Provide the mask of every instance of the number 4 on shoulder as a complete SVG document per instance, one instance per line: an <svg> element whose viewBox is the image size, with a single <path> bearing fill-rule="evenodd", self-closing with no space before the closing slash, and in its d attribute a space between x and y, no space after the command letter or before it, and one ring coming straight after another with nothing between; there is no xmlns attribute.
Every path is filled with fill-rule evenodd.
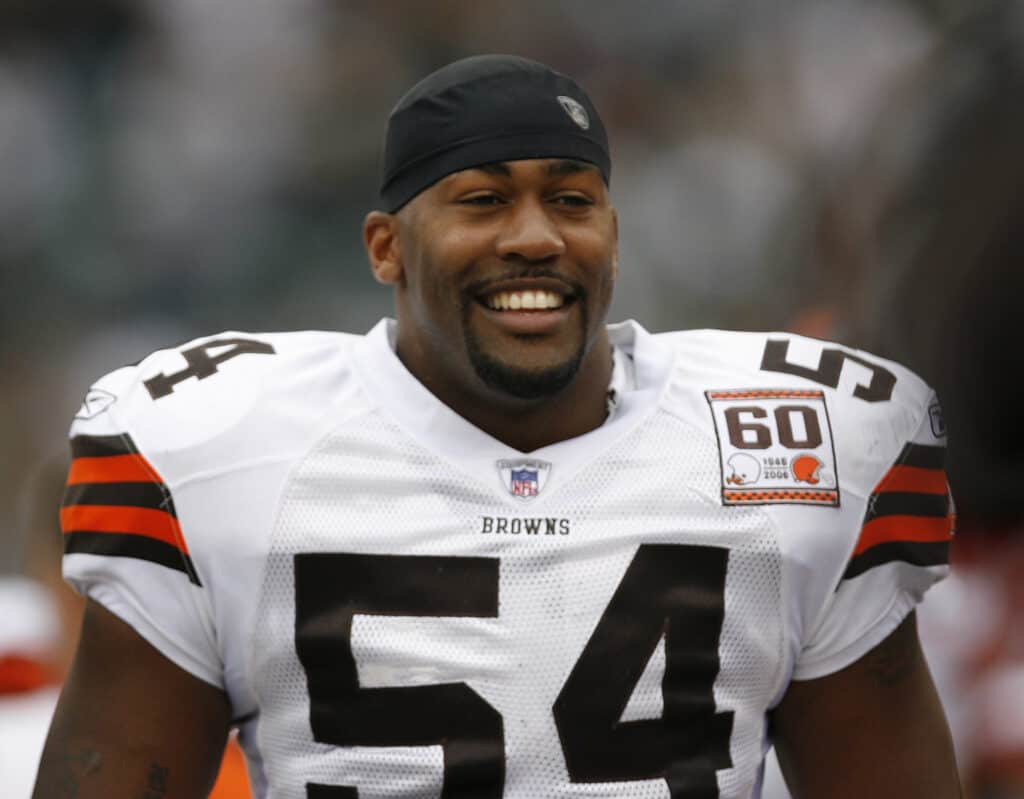
<svg viewBox="0 0 1024 799"><path fill-rule="evenodd" d="M251 339L233 338L224 338L211 340L197 346L182 350L181 354L189 365L184 369L169 375L162 373L143 381L152 399L156 400L172 394L176 385L189 378L204 379L217 373L219 364L243 354L275 354L274 347L269 343ZM214 354L210 353L220 350Z"/></svg>

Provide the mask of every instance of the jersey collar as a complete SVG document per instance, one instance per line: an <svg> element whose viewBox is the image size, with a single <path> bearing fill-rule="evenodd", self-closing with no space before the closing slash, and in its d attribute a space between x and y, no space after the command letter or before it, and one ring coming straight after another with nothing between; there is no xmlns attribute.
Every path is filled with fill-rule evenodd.
<svg viewBox="0 0 1024 799"><path fill-rule="evenodd" d="M519 508L536 508L547 502L578 470L625 436L653 412L666 385L673 365L672 353L633 320L609 326L609 333L618 361L612 385L616 393L615 411L602 426L583 435L547 446L529 453L523 453L499 441L470 423L439 400L408 371L394 351L398 324L392 319L382 319L356 346L357 371L372 400L392 418L404 432L435 455L481 482ZM543 490L535 497L522 504L503 487L498 461L543 460L551 465Z"/></svg>

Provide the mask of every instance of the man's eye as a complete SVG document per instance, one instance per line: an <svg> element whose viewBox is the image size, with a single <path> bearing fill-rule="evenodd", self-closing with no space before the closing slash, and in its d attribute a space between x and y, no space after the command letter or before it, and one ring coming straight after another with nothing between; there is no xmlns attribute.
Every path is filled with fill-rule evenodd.
<svg viewBox="0 0 1024 799"><path fill-rule="evenodd" d="M494 206L502 203L502 198L494 194L481 194L465 197L459 201L463 204L478 206Z"/></svg>
<svg viewBox="0 0 1024 799"><path fill-rule="evenodd" d="M593 201L589 198L585 196L576 194L570 194L566 195L559 195L554 198L554 202L560 205L572 207L584 207L593 205Z"/></svg>

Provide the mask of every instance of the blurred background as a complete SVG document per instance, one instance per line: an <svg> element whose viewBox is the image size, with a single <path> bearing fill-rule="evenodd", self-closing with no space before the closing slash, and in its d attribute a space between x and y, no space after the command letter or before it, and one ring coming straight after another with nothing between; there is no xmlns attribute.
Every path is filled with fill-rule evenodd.
<svg viewBox="0 0 1024 799"><path fill-rule="evenodd" d="M67 427L92 379L153 350L213 331L323 328L362 332L391 310L390 293L372 281L361 246L361 217L374 206L383 127L392 104L417 79L452 59L484 52L509 52L539 59L579 79L603 113L613 148L612 195L620 216L620 277L612 318L637 317L651 330L709 326L790 330L839 340L909 364L940 390L952 436L949 469L960 517L955 576L933 592L921 613L922 634L950 716L970 797L1024 797L1024 435L1015 380L1024 365L1020 319L1024 267L1024 3L981 0L773 0L645 0L603 5L582 0L411 1L249 0L0 0L0 573L21 599L0 600L0 650L32 652L59 676L77 617L56 581L57 517ZM54 623L48 641L28 644L13 631L16 603L35 608L49 596Z"/></svg>

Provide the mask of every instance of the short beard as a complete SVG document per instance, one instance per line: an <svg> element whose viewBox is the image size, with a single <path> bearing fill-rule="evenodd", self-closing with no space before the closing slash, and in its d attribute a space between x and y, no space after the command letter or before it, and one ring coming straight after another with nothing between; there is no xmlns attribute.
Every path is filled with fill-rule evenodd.
<svg viewBox="0 0 1024 799"><path fill-rule="evenodd" d="M466 342L471 362L478 376L488 387L509 396L525 400L534 400L553 396L568 386L576 375L584 354L582 346L569 361L555 367L543 370L533 371L515 367L493 358L479 349L474 338L467 336Z"/></svg>
<svg viewBox="0 0 1024 799"><path fill-rule="evenodd" d="M556 395L568 386L575 377L586 351L585 335L578 349L569 360L557 366L541 370L530 370L517 367L492 357L481 349L466 320L463 326L465 343L470 361L477 375L489 388L509 396L524 400L538 400ZM583 331L587 330L586 312L584 308L582 322Z"/></svg>

